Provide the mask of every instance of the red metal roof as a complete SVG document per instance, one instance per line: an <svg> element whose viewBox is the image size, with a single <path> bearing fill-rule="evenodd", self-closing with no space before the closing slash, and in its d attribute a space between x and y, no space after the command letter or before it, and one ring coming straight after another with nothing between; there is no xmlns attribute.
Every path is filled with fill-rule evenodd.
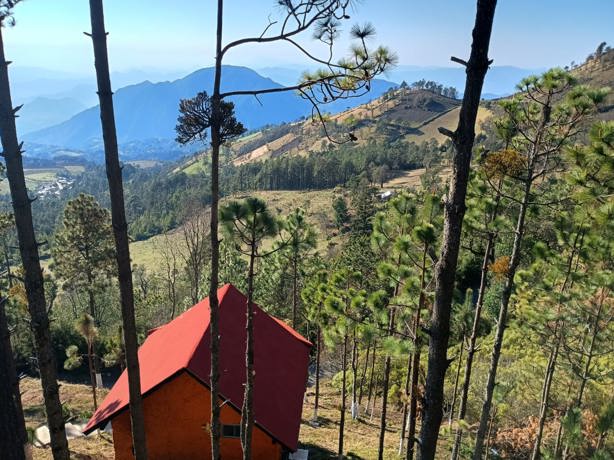
<svg viewBox="0 0 614 460"><path fill-rule="evenodd" d="M254 304L255 377L254 406L256 424L289 449L296 450L298 439L311 343L282 321L269 315ZM208 386L210 382L210 364L209 299L206 298L169 323L154 330L139 349L142 394L146 395L178 372L186 370ZM220 392L223 399L227 400L236 408L242 408L245 377L245 354L246 332L245 327L246 297L233 286L228 284L218 290L220 309ZM125 370L83 431L88 433L103 425L129 405L127 374Z"/></svg>

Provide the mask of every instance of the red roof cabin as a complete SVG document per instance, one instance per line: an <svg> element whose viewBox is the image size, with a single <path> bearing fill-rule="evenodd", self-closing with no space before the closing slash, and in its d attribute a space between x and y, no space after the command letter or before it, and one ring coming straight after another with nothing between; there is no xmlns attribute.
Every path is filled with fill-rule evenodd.
<svg viewBox="0 0 614 460"><path fill-rule="evenodd" d="M210 422L210 362L209 299L207 298L167 324L153 331L139 349L139 358L149 459L193 459L210 458L210 435L208 429ZM280 320L269 315L254 304L255 377L254 398L255 423L252 449L254 460L278 460L297 449L303 399L307 378L310 342ZM245 329L246 297L230 284L218 290L220 306L220 379L222 437L221 444L221 456L223 460L240 459L242 454L239 436L240 412L244 394L246 333ZM128 409L128 388L127 375L125 370L84 429L86 434L103 427L111 420L116 460L133 459L130 420Z"/></svg>

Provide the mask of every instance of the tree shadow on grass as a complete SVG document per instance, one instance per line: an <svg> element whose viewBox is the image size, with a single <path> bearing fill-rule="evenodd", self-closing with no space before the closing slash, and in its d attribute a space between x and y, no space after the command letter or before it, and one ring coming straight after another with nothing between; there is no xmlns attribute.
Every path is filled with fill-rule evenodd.
<svg viewBox="0 0 614 460"><path fill-rule="evenodd" d="M309 460L334 460L338 459L337 453L323 447L314 444L306 443L301 443L299 448L303 449L307 449L309 452ZM363 460L363 457L360 457L348 451L344 457L345 459L350 460Z"/></svg>

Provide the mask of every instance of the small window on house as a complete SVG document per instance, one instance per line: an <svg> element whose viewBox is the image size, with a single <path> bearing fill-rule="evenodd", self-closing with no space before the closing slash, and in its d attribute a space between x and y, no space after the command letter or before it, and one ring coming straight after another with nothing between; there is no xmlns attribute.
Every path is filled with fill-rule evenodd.
<svg viewBox="0 0 614 460"><path fill-rule="evenodd" d="M240 436L240 425L223 425L222 429L222 433L223 437L230 438L239 438Z"/></svg>

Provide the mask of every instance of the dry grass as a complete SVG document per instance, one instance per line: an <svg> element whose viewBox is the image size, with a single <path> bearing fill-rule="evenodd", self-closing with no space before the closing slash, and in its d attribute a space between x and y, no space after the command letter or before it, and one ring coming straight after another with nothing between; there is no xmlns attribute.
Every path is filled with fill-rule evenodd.
<svg viewBox="0 0 614 460"><path fill-rule="evenodd" d="M336 459L339 430L339 395L337 390L331 386L330 381L326 380L321 385L319 416L319 427L313 427L310 422L313 409L313 389L308 389L303 410L303 419L300 430L300 445L310 450L309 460ZM348 458L371 459L377 458L377 451L379 431L379 419L381 412L381 400L377 400L375 411L372 418L368 414L355 421L347 413L346 418L344 450ZM105 460L114 458L112 439L108 433L70 440L71 459ZM23 404L27 415L27 426L34 428L44 423L44 416L42 410L42 396L38 380L27 378L21 382ZM61 398L66 407L79 412L91 412L91 395L89 386L61 383ZM398 459L397 453L401 416L395 409L389 407L388 428L386 436L384 459ZM47 460L52 458L50 448L33 448L33 459L38 460ZM100 391L101 400L106 391Z"/></svg>
<svg viewBox="0 0 614 460"><path fill-rule="evenodd" d="M81 421L86 420L90 417L93 411L91 388L85 385L73 384L61 382L60 391L60 396L65 412L68 416ZM26 422L26 426L30 429L35 429L46 423L42 393L39 379L26 378L21 380L20 387ZM84 438L80 438L68 441L71 454L71 458L83 460L105 460L114 458L112 441L108 433ZM52 459L51 449L47 448L32 448L34 460L45 460ZM106 396L108 390L102 389L98 391L99 402Z"/></svg>
<svg viewBox="0 0 614 460"><path fill-rule="evenodd" d="M309 460L337 459L338 442L339 438L340 398L339 392L327 380L321 385L320 402L318 414L319 427L314 427L310 422L313 412L313 404L314 396L313 387L307 390L303 411L303 418L300 430L300 445L310 450ZM368 412L354 421L347 412L344 433L344 452L347 458L376 459L378 451L379 427L381 412L381 400L378 398L373 416ZM384 458L389 459L397 459L401 420L401 414L389 406L388 411ZM367 405L364 398L363 406ZM348 397L348 406L350 401Z"/></svg>

